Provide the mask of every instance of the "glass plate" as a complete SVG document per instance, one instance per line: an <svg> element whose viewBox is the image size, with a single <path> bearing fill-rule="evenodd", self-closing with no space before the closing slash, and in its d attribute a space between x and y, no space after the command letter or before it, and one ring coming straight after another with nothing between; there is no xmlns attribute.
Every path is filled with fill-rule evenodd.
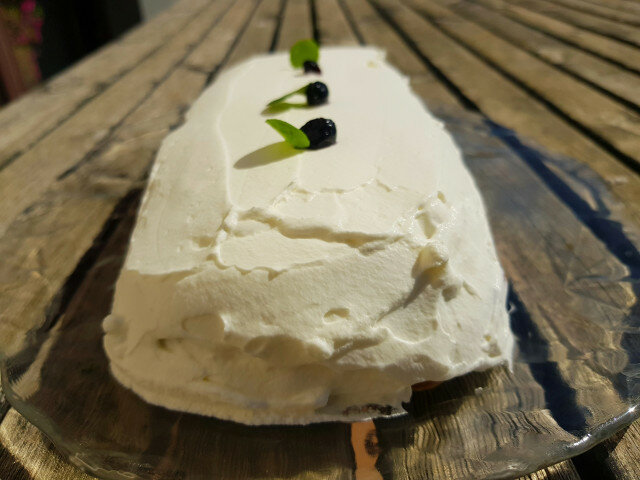
<svg viewBox="0 0 640 480"><path fill-rule="evenodd" d="M22 415L43 431L72 463L104 479L245 479L294 478L419 479L506 478L525 474L580 453L635 420L640 396L638 299L640 260L627 231L611 218L613 200L600 180L585 166L573 160L548 156L508 131L474 114L443 115L485 197L500 256L513 286L510 296L512 327L519 341L513 371L503 368L470 374L413 395L406 414L359 423L326 423L303 426L252 427L169 410L147 404L111 378L102 345L101 321L109 311L114 285L123 261L140 194L130 195L120 205L115 229L106 232L88 255L96 261L82 262L69 284L80 285L71 298L61 298L63 314L30 334L19 352L3 359L2 380L7 399ZM542 240L531 240L534 231Z"/></svg>

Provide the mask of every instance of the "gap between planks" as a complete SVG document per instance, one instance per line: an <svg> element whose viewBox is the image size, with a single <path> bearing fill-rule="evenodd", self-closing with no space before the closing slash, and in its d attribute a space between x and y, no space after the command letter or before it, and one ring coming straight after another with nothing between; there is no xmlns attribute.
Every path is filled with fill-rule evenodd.
<svg viewBox="0 0 640 480"><path fill-rule="evenodd" d="M602 35L585 30L552 17L512 4L505 0L470 0L492 9L523 25L534 29L566 44L573 46L598 57L632 73L640 74L640 50L634 47Z"/></svg>
<svg viewBox="0 0 640 480"><path fill-rule="evenodd" d="M555 39L534 29L523 25L496 11L477 3L467 1L439 1L440 4L449 8L467 20L476 23L531 54L553 67L557 68L616 100L637 113L640 112L640 76L599 57Z"/></svg>
<svg viewBox="0 0 640 480"><path fill-rule="evenodd" d="M554 0L559 4L582 13L593 15L636 27L640 25L640 13L633 12L622 10L618 8L613 8L601 3L597 4L582 0Z"/></svg>
<svg viewBox="0 0 640 480"><path fill-rule="evenodd" d="M640 29L633 26L622 24L602 17L587 13L580 12L549 0L507 0L512 3L547 15L598 34L606 36L636 47L640 46Z"/></svg>

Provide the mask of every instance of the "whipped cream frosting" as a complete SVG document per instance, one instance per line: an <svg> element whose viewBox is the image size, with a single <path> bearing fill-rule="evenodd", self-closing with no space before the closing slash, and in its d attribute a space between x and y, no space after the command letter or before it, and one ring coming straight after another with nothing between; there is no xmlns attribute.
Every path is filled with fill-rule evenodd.
<svg viewBox="0 0 640 480"><path fill-rule="evenodd" d="M381 51L371 48L324 48L321 53L322 77L303 75L291 68L286 53L256 57L225 71L189 110L186 124L165 139L155 161L124 266L116 286L112 314L104 320L104 344L114 376L152 404L252 424L299 423L372 417L372 404L398 408L411 397L410 384L443 380L510 361L513 342L505 306L506 282L497 258L481 198L450 136L410 90L408 80L387 64ZM263 121L276 117L298 126L315 117L332 118L338 127L337 144L318 151L292 149ZM316 79L325 82L330 88L329 104L311 108L292 107L265 113L265 103Z"/></svg>

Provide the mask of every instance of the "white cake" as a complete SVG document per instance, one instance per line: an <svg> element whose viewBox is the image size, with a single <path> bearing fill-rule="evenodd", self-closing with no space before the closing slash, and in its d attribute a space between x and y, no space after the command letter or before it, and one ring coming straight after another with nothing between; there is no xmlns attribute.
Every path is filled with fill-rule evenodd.
<svg viewBox="0 0 640 480"><path fill-rule="evenodd" d="M131 240L129 252L116 287L112 313L104 322L104 343L114 377L149 402L175 409L252 424L298 423L371 417L370 404L397 407L410 398L412 383L442 380L510 361L513 342L505 306L506 284L495 250L480 195L450 135L411 92L407 80L385 62L383 53L373 48L328 48L321 51L322 76L305 75L291 68L286 53L256 57L223 73L200 97L189 112L185 125L165 138L155 163ZM286 144L264 121L275 117L299 126L315 117L331 118L337 126L337 144L320 150L296 150ZM330 86L329 104L312 108L294 108L269 116L262 113L267 102L317 79Z"/></svg>

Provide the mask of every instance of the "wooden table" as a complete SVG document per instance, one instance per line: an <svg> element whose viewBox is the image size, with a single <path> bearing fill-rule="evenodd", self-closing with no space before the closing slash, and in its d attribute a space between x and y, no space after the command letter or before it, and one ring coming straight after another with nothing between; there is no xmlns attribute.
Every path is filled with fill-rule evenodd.
<svg viewBox="0 0 640 480"><path fill-rule="evenodd" d="M385 48L392 63L410 77L414 88L436 114L460 107L477 112L556 153L577 159L606 183L608 193L602 200L611 220L622 222L628 239L638 248L640 237L640 1L629 0L404 0L185 0L65 72L0 112L0 346L11 351L29 328L60 318L116 231L123 211L135 204L159 143L168 132L180 124L189 105L223 68L254 53L285 49L301 38L315 37L324 45L374 44ZM45 437L5 402L0 402L0 479L90 478L60 458ZM635 479L640 475L640 424L636 423L587 453L525 477L532 479ZM535 231L523 233L521 239L496 237L504 267L525 305L536 305L531 315L544 315L545 302L553 295L553 279L547 289L528 288L522 273L534 267L517 246L521 241L540 258L551 255L547 246L534 244ZM589 187L568 180L575 201L594 205ZM588 233L577 248L591 248ZM559 201L549 189L549 206ZM569 373L564 381L575 381Z"/></svg>

